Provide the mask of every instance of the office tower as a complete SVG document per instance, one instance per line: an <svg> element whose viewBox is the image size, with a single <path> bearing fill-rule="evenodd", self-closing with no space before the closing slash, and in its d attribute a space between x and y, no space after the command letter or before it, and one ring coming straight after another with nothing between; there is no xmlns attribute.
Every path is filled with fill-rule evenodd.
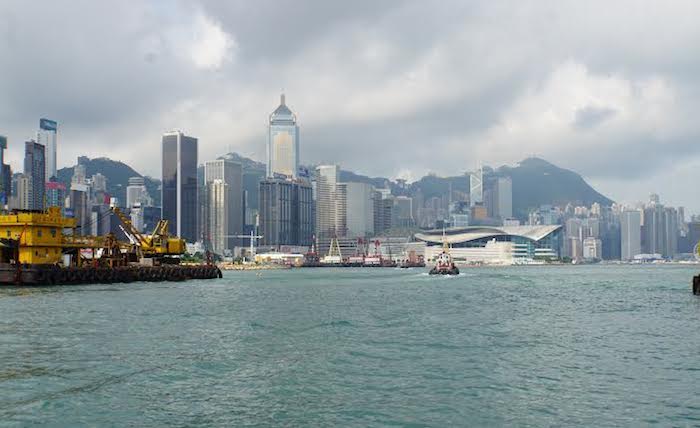
<svg viewBox="0 0 700 428"><path fill-rule="evenodd" d="M0 205L4 206L8 204L12 193L12 175L10 166L5 164L5 160L4 155L7 148L7 137L0 135Z"/></svg>
<svg viewBox="0 0 700 428"><path fill-rule="evenodd" d="M346 226L345 209L345 201L342 186L338 186L339 182L339 165L321 165L316 168L316 233L319 238L329 238L345 236Z"/></svg>
<svg viewBox="0 0 700 428"><path fill-rule="evenodd" d="M296 117L289 108L285 105L285 95L282 93L279 107L269 116L269 125L267 158L267 177L274 177L276 174L287 177L296 178L298 173L299 161L299 127L297 126Z"/></svg>
<svg viewBox="0 0 700 428"><path fill-rule="evenodd" d="M197 185L198 187L197 171L198 139L184 135L181 131L175 131L162 135L162 218L169 221L169 230L188 242L195 242L197 238L198 214Z"/></svg>
<svg viewBox="0 0 700 428"><path fill-rule="evenodd" d="M98 193L98 192L107 193L107 179L102 173L97 173L92 176L91 180L93 192Z"/></svg>
<svg viewBox="0 0 700 428"><path fill-rule="evenodd" d="M503 177L491 176L484 179L483 192L484 207L485 205L488 217L502 220L508 218L512 218L512 182L510 177Z"/></svg>
<svg viewBox="0 0 700 428"><path fill-rule="evenodd" d="M152 206L152 201L145 184L145 178L136 176L129 178L126 190L126 207L130 208L138 204L141 206Z"/></svg>
<svg viewBox="0 0 700 428"><path fill-rule="evenodd" d="M86 166L80 163L80 158L78 163L73 169L73 174L71 178L71 184L86 184L87 180Z"/></svg>
<svg viewBox="0 0 700 428"><path fill-rule="evenodd" d="M55 181L48 181L45 186L46 198L46 202L48 207L59 207L64 208L66 195L66 188L65 184Z"/></svg>
<svg viewBox="0 0 700 428"><path fill-rule="evenodd" d="M598 260L602 259L602 241L593 237L588 237L583 240L582 244L583 248L583 258L590 260L598 259Z"/></svg>
<svg viewBox="0 0 700 428"><path fill-rule="evenodd" d="M237 241L234 235L242 234L243 230L242 183L242 164L226 159L206 161L204 171L204 181L206 185L207 202L205 211L206 215L204 239L212 244L213 251L218 254L224 254L224 250L233 250Z"/></svg>
<svg viewBox="0 0 700 428"><path fill-rule="evenodd" d="M390 189L379 189L374 192L374 233L377 235L381 235L391 229L392 225L392 214L394 202L392 196L388 190ZM383 192L383 190L387 190L387 192Z"/></svg>
<svg viewBox="0 0 700 428"><path fill-rule="evenodd" d="M34 210L43 210L45 203L44 197L45 195L45 147L42 145L32 140L25 142L24 175L30 178L31 182L31 188L28 207L27 209Z"/></svg>
<svg viewBox="0 0 700 428"><path fill-rule="evenodd" d="M667 207L664 209L663 228L663 235L664 239L663 246L663 250L662 254L666 258L672 259L677 254L678 250L679 224L678 226L678 211L672 207Z"/></svg>
<svg viewBox="0 0 700 428"><path fill-rule="evenodd" d="M480 166L479 169L475 172L470 173L470 201L472 207L478 204L482 204L484 202L483 197L483 170Z"/></svg>
<svg viewBox="0 0 700 428"><path fill-rule="evenodd" d="M91 220L92 205L89 199L89 185L76 183L71 185L69 200L70 201L69 208L70 212L76 220L77 235L89 235L91 232Z"/></svg>
<svg viewBox="0 0 700 428"><path fill-rule="evenodd" d="M622 211L620 221L621 229L621 256L622 260L632 260L637 255L642 253L641 242L641 213L638 211Z"/></svg>
<svg viewBox="0 0 700 428"><path fill-rule="evenodd" d="M343 184L345 185L345 191L346 205L345 209L346 213L347 237L363 237L374 234L374 209L373 198L374 188L368 183L348 182Z"/></svg>
<svg viewBox="0 0 700 428"><path fill-rule="evenodd" d="M230 187L223 179L215 179L206 182L207 212L207 221L204 241L206 246L213 252L220 255L225 255L226 251L232 249L233 245L228 244L233 240L230 236L229 228L230 198L228 188Z"/></svg>
<svg viewBox="0 0 700 428"><path fill-rule="evenodd" d="M42 118L39 124L39 130L37 133L37 142L45 147L45 178L48 183L52 178L57 179L57 122L48 119Z"/></svg>
<svg viewBox="0 0 700 428"><path fill-rule="evenodd" d="M17 174L15 178L15 184L17 201L15 207L21 210L28 210L32 209L32 182L31 177L24 174Z"/></svg>
<svg viewBox="0 0 700 428"><path fill-rule="evenodd" d="M306 181L274 178L268 178L261 181L259 185L259 221L260 227L259 234L263 236L261 244L278 247L283 245L296 246L311 246L314 233L313 199L311 186Z"/></svg>
<svg viewBox="0 0 700 428"><path fill-rule="evenodd" d="M392 224L399 227L410 227L414 225L413 212L413 198L406 196L396 196L394 199L394 214Z"/></svg>

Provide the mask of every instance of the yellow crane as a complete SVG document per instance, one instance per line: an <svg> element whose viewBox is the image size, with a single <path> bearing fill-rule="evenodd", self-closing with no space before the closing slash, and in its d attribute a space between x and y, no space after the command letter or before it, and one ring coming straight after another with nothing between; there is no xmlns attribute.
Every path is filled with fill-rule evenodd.
<svg viewBox="0 0 700 428"><path fill-rule="evenodd" d="M137 246L139 247L143 257L152 258L161 258L169 256L178 256L184 254L186 250L185 240L175 237L170 237L168 230L168 221L161 219L157 224L153 232L149 235L141 234L133 225L131 221L117 206L111 209L117 216L122 224L127 234L131 235Z"/></svg>

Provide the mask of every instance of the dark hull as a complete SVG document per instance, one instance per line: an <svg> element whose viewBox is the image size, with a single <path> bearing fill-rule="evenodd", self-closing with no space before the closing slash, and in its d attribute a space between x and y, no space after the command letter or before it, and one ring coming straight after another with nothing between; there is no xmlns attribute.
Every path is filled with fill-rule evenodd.
<svg viewBox="0 0 700 428"><path fill-rule="evenodd" d="M429 271L430 276L431 275L459 275L459 270L457 267L453 267L448 269L438 269L436 266Z"/></svg>
<svg viewBox="0 0 700 428"><path fill-rule="evenodd" d="M75 267L65 268L49 265L23 265L19 267L13 264L0 264L0 285L31 286L63 285L78 284L99 284L145 282L182 281L193 279L208 279L221 278L222 274L219 268L213 265L182 266L178 265L154 266L128 266L111 268Z"/></svg>

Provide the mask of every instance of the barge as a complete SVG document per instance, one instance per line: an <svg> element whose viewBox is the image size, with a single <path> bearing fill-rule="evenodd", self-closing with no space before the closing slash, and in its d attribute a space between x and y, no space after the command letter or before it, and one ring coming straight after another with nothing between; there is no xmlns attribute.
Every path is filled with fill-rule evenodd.
<svg viewBox="0 0 700 428"><path fill-rule="evenodd" d="M119 242L113 234L102 236L79 236L76 232L76 220L62 215L59 207L51 207L44 211L21 211L0 215L0 285L46 285L172 281L221 278L222 274L218 267L210 263L194 265L179 265L180 257L185 251L184 241L168 235L168 221L161 220L151 235L140 234L118 208L113 208L110 212L118 217L130 242Z"/></svg>

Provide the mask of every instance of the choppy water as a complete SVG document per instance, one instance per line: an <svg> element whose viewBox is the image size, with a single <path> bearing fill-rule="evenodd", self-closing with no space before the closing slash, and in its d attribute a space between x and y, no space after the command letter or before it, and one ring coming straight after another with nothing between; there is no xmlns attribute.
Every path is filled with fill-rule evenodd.
<svg viewBox="0 0 700 428"><path fill-rule="evenodd" d="M672 266L589 266L581 267L527 267L466 269L459 278L432 278L421 270L363 269L230 272L221 280L181 283L106 285L0 290L0 426L48 425L55 426L281 426L374 426L613 425L636 426L650 424L682 426L700 425L700 298L691 295L689 283L697 268Z"/></svg>

